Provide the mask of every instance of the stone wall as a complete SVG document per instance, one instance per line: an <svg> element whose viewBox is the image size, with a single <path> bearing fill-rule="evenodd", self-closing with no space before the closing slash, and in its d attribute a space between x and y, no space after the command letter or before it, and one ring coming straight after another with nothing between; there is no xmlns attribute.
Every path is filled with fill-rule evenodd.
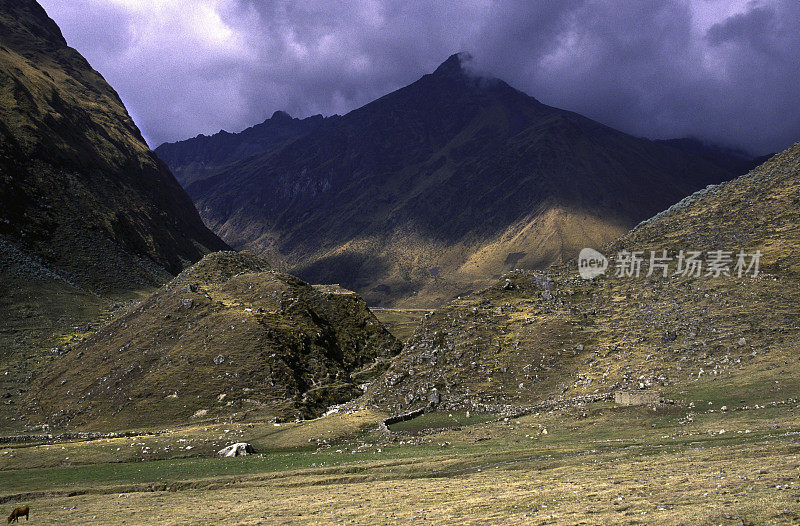
<svg viewBox="0 0 800 526"><path fill-rule="evenodd" d="M627 406L646 405L655 405L661 403L661 397L660 392L653 390L640 390L636 391L616 391L614 394L614 400L616 404Z"/></svg>

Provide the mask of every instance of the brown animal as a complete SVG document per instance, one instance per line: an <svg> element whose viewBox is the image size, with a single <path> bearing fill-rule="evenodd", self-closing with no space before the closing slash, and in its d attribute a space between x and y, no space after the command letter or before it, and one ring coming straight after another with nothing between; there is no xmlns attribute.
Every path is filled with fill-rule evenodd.
<svg viewBox="0 0 800 526"><path fill-rule="evenodd" d="M12 512L6 521L10 524L12 522L18 522L19 517L25 516L27 522L29 515L29 506L25 506L16 508Z"/></svg>

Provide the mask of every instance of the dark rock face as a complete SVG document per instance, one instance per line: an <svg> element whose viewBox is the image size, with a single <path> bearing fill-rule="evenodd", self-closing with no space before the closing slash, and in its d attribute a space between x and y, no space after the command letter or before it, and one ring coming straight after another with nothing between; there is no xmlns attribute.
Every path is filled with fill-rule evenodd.
<svg viewBox="0 0 800 526"><path fill-rule="evenodd" d="M705 143L695 138L687 137L683 138L664 140L656 140L655 142L668 145L677 149L688 152L703 158L717 165L727 169L735 173L743 174L767 161L771 155L760 156L755 158L743 151Z"/></svg>
<svg viewBox="0 0 800 526"><path fill-rule="evenodd" d="M192 203L163 162L150 151L116 93L79 53L68 47L57 26L34 0L0 0L0 195L0 235L29 256L41 258L43 263L81 286L93 290L120 289L161 282L163 269L174 274L209 251L223 249L227 246L204 226Z"/></svg>
<svg viewBox="0 0 800 526"><path fill-rule="evenodd" d="M433 73L345 115L325 119L312 130L258 154L232 162L186 186L207 224L234 247L245 247L263 253L311 282L340 282L378 305L415 297L435 304L513 268L538 268L573 256L584 246L600 246L696 189L737 176L732 170L686 150L623 134L579 115L544 105L500 80L472 75L462 54L451 56ZM165 149L165 158L174 169L207 162L203 152L173 161ZM217 143L238 139L244 146L251 140L242 135L218 137Z"/></svg>
<svg viewBox="0 0 800 526"><path fill-rule="evenodd" d="M211 136L199 135L194 138L173 143L165 143L156 148L155 152L169 167L183 186L187 186L217 172L229 164L269 151L290 140L306 134L320 126L326 119L319 115L301 119L293 118L283 111L276 111L271 117L262 123L235 134L223 130Z"/></svg>

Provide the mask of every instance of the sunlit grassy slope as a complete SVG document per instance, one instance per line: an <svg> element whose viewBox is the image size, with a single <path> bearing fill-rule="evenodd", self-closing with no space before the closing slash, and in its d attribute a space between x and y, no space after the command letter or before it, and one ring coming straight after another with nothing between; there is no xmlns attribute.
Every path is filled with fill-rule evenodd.
<svg viewBox="0 0 800 526"><path fill-rule="evenodd" d="M46 423L54 428L78 426L95 430L123 429L232 418L294 419L296 415L317 416L332 404L348 401L362 392L358 386L383 372L386 361L399 351L400 346L354 293L335 287L313 287L292 276L272 271L265 260L248 253L219 252L209 255L83 341L69 347L31 382L31 390L25 398L27 424Z"/></svg>
<svg viewBox="0 0 800 526"><path fill-rule="evenodd" d="M523 271L509 273L487 290L463 298L425 318L382 379L371 386L364 402L397 411L426 405L434 387L441 396L442 406L452 410L489 407L514 409L546 400L607 393L622 388L668 389L726 378L748 379L750 363L765 367L796 361L800 312L800 287L797 263L800 258L800 237L797 201L800 194L800 145L795 145L745 176L694 195L647 222L604 249L611 256L624 249L634 251L667 250L674 259L680 251L762 251L759 275L708 277L705 269L699 277L647 275L648 262L639 277L616 277L614 260L606 276L590 281L580 279L575 262L544 273Z"/></svg>

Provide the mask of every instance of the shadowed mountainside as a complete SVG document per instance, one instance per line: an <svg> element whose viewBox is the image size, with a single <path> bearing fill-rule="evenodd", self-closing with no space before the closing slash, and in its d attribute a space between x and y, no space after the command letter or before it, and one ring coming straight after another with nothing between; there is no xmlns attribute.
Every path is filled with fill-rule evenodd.
<svg viewBox="0 0 800 526"><path fill-rule="evenodd" d="M739 174L686 150L627 135L576 114L547 106L501 81L470 73L466 54L450 56L434 73L345 115L324 120L316 128L266 152L246 157L186 186L207 224L232 246L251 248L311 282L337 282L362 294L372 304L430 305L444 302L513 268L539 268L572 257L584 246L601 245L697 189Z"/></svg>
<svg viewBox="0 0 800 526"><path fill-rule="evenodd" d="M13 1L1 0L0 5L0 183L0 235L10 244L80 287L98 291L162 282L158 266L174 274L210 250L225 249L225 245L204 226L190 200L164 164L150 151L116 93L79 53L68 47L57 26L34 0Z"/></svg>
<svg viewBox="0 0 800 526"><path fill-rule="evenodd" d="M0 0L0 315L3 319L0 341L0 427L18 428L19 399L44 365L54 357L51 348L84 337L142 290L152 290L210 251L225 249L227 245L205 227L191 201L164 164L152 153L115 92L78 52L68 47L58 27L34 0Z"/></svg>
<svg viewBox="0 0 800 526"><path fill-rule="evenodd" d="M677 139L655 140L654 142L665 144L701 157L719 166L738 174L744 174L756 167L767 161L774 154L759 156L754 158L749 154L741 150L723 147L708 143L692 137L686 137Z"/></svg>
<svg viewBox="0 0 800 526"><path fill-rule="evenodd" d="M223 130L211 136L199 135L194 138L174 143L165 143L156 148L155 152L169 167L178 180L184 187L215 173L228 165L249 157L267 152L287 141L308 133L318 127L325 119L320 115L302 119L293 118L283 111L276 111L270 118L261 123L235 134Z"/></svg>

